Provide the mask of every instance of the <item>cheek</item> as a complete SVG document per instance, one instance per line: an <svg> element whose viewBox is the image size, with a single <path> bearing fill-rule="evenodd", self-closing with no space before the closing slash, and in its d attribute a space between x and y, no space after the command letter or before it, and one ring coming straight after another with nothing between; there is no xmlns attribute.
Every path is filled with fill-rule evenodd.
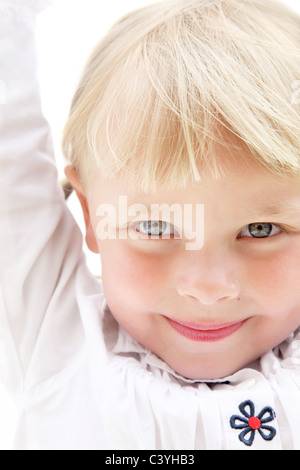
<svg viewBox="0 0 300 470"><path fill-rule="evenodd" d="M260 300L268 303L270 309L278 310L278 308L300 304L300 290L299 286L300 272L300 254L295 254L294 250L286 249L264 259L252 259L251 263L248 270L248 284L254 289L256 298Z"/></svg>
<svg viewBox="0 0 300 470"><path fill-rule="evenodd" d="M146 254L140 251L131 249L126 242L107 240L101 256L103 283L104 291L108 301L110 297L115 302L124 302L132 308L140 308L141 304L150 305L157 301L159 297L159 292L163 291L168 275L167 269L163 262L162 257Z"/></svg>

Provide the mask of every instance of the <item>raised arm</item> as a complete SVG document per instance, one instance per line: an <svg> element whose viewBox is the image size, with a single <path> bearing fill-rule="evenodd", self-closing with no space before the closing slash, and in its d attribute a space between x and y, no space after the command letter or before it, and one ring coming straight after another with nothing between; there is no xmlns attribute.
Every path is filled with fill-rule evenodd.
<svg viewBox="0 0 300 470"><path fill-rule="evenodd" d="M37 11L47 5L48 1L28 0L0 0L0 79L1 89L0 112L0 356L0 373L14 390L21 386L36 355L43 361L36 368L53 369L52 363L59 351L56 342L65 327L77 328L77 323L70 316L77 313L71 280L75 275L75 268L81 256L82 238L79 230L65 205L63 194L57 180L57 174L48 125L41 113L35 46L35 23ZM52 332L55 338L48 339ZM69 289L64 290L65 283Z"/></svg>

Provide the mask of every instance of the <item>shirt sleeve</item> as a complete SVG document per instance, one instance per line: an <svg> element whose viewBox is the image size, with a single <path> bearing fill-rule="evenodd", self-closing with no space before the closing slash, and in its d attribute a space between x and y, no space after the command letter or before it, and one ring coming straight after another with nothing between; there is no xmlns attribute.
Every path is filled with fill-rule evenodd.
<svg viewBox="0 0 300 470"><path fill-rule="evenodd" d="M82 257L82 239L81 232L67 208L58 179L49 127L41 112L35 42L35 29L36 13L49 3L44 0L0 0L0 208L0 376L12 391L20 390L34 360L38 356L40 367L48 375L57 372L63 361L68 361L79 340L79 322L73 287L76 269ZM67 331L73 343L62 340Z"/></svg>

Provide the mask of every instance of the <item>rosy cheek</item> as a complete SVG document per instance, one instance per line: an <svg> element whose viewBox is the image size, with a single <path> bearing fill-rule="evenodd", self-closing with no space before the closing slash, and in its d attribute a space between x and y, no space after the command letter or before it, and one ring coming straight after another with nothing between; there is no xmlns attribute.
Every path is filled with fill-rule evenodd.
<svg viewBox="0 0 300 470"><path fill-rule="evenodd" d="M288 249L263 259L254 259L248 264L247 283L255 292L256 297L268 303L270 309L280 307L280 302L290 302L295 296L295 292L299 292L297 301L300 301L300 291L295 287L300 275L300 259L295 259L295 256Z"/></svg>
<svg viewBox="0 0 300 470"><path fill-rule="evenodd" d="M114 285L114 291L117 287L120 296L120 290L132 298L134 297L137 301L142 301L146 302L154 299L163 285L166 279L166 271L163 260L158 256L133 249L125 242L114 243L113 241L107 241L103 251L102 260L103 284L111 288Z"/></svg>

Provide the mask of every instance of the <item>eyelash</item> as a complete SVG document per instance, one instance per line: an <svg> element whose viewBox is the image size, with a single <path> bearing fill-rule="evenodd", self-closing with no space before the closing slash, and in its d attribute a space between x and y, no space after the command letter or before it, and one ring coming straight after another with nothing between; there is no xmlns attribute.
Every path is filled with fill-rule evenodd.
<svg viewBox="0 0 300 470"><path fill-rule="evenodd" d="M248 225L242 228L237 237L237 239L248 238L256 240L267 239L273 238L277 236L286 231L280 224L276 224L267 222L256 222L254 223L248 224ZM257 226L262 231L264 228L264 226L270 227L271 229L270 233L267 235L254 237L256 236L251 235L250 229L251 226ZM250 234L250 235L246 235L242 236L242 232L247 230ZM279 232L272 235L272 232L278 230Z"/></svg>
<svg viewBox="0 0 300 470"><path fill-rule="evenodd" d="M141 221L135 224L132 228L137 232L150 238L154 239L173 238L178 234L174 226L170 223L164 221L158 220L148 220L146 221ZM238 233L237 238L238 239L248 238L256 240L265 239L269 239L281 234L282 232L286 232L282 225L266 222L255 222L243 227L241 231ZM145 231L148 229L145 229L145 225L148 224L148 228L153 224L159 224L159 232L166 231L166 228L169 228L169 233L166 234L162 233L152 234L154 233L143 233L139 228L143 223ZM271 228L270 233L265 236L256 236L251 235L250 227L253 226L252 230L256 225L258 229L263 230L263 228ZM272 234L274 227L279 230L279 233ZM242 235L242 232L248 231L249 235Z"/></svg>
<svg viewBox="0 0 300 470"><path fill-rule="evenodd" d="M165 237L166 238L172 238L176 235L178 235L178 234L174 226L170 223L164 221L158 220L151 220L149 221L141 221L134 225L132 228L143 235L144 235L150 238L154 238L161 239ZM143 224L156 224L160 224L159 229L163 228L164 226L163 231L167 231L166 230L169 226L169 232L171 233L163 234L165 233L154 234L148 233L144 233L140 230L137 228Z"/></svg>

